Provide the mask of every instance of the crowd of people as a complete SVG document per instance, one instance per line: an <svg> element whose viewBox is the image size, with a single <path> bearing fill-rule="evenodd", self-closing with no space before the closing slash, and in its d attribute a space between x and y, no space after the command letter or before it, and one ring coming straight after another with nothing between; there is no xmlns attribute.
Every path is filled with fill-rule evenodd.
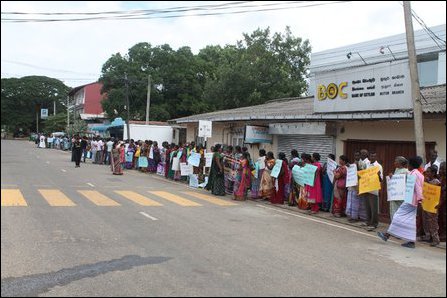
<svg viewBox="0 0 447 298"><path fill-rule="evenodd" d="M201 154L200 163L192 168L192 174L215 196L231 195L234 200L245 200L249 197L253 199L268 200L273 204L287 204L306 210L310 214L329 211L335 217L347 217L350 222L361 221L363 226L369 231L377 229L379 221L379 190L359 194L358 185L346 187L347 172L350 165L355 165L359 171L376 166L379 179L383 181L386 175L377 159L377 154L364 149L357 152L350 158L344 155L339 156L337 165L332 174L328 172L328 163L320 163L321 157L319 153L298 153L297 149L290 152L291 157L288 161L284 152L279 152L276 160L273 152L267 152L261 148L258 158L252 158L246 147L236 146L224 146L217 144L211 147L212 155L207 155L204 146L192 142L185 144L170 144L164 141L160 147L156 141L144 140L133 140L121 141L111 138L104 139L98 137L90 139L78 136L62 143L72 143L72 159L79 168L81 160L92 159L92 163L110 165L111 172L115 175L123 175L124 171L132 169L150 173L156 173L169 179L180 181L189 181L190 175L182 175L179 164L187 164L191 153ZM378 232L379 237L386 241L390 235L407 240L404 246L413 247L416 240L416 221L423 231L422 241L429 241L434 246L445 240L445 219L446 215L445 194L445 162L440 162L437 157L437 151L430 152L431 159L426 165L422 165L422 158L397 156L394 162L394 171L386 176L391 177L398 174L412 175L416 177L412 205L401 201L390 201L390 211L391 225L386 233ZM422 192L424 182L442 186L440 202L435 213L423 211L419 204L424 200ZM307 164L316 167L313 185L299 185L292 176L292 170L296 165L302 167ZM281 165L279 174L272 176L275 165ZM329 154L327 158L335 161L335 155ZM333 181L328 177L333 174Z"/></svg>

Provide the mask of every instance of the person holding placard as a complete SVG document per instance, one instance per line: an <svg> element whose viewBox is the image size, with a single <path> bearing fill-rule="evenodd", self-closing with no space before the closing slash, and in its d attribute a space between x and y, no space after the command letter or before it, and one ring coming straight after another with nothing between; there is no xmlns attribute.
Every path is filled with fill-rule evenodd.
<svg viewBox="0 0 447 298"><path fill-rule="evenodd" d="M323 165L322 172L322 185L323 197L322 210L328 213L331 208L331 200L333 192L333 185L331 180L329 171L330 171L332 171L332 176L335 169L336 169L335 156L334 154L329 154L328 157L328 161ZM328 162L329 164L329 170L328 169Z"/></svg>
<svg viewBox="0 0 447 298"><path fill-rule="evenodd" d="M265 160L266 152L264 149L260 149L259 152L259 157L256 162L255 165L255 170L256 174L254 178L253 179L251 187L251 198L255 199L260 197L260 188L261 178L264 171L265 165Z"/></svg>
<svg viewBox="0 0 447 298"><path fill-rule="evenodd" d="M422 240L429 242L431 238L431 246L435 246L439 245L440 241L439 234L438 235L439 230L438 221L438 212L434 213L430 212L426 210L422 210L423 227L425 235ZM434 185L440 186L441 182L437 178L438 167L434 164L425 169L425 182Z"/></svg>
<svg viewBox="0 0 447 298"><path fill-rule="evenodd" d="M234 185L234 195L233 199L240 201L246 200L247 196L248 189L250 188L251 180L251 171L249 165L249 156L248 152L243 152L240 161L239 159L240 164L237 171L237 174Z"/></svg>
<svg viewBox="0 0 447 298"><path fill-rule="evenodd" d="M347 197L346 210L346 214L349 218L348 222L358 222L359 218L360 198L358 194L359 188L358 183L357 185L349 186L347 188ZM359 150L354 153L354 162L351 167L357 166L357 172L363 169L366 169L366 163L363 163L361 159L361 154ZM351 177L350 175L348 170L347 177ZM348 181L349 183L349 178ZM365 151L364 152L365 155Z"/></svg>
<svg viewBox="0 0 447 298"><path fill-rule="evenodd" d="M418 170L421 164L417 158L414 157L409 159L409 175L416 176L416 182L414 187L413 200L411 204L406 202L402 203L394 215L388 230L386 233L380 232L377 233L382 240L387 241L391 235L408 241L400 245L410 248L415 248L416 234L416 220L417 206L423 199L423 191L424 177Z"/></svg>
<svg viewBox="0 0 447 298"><path fill-rule="evenodd" d="M333 203L332 212L335 217L340 217L345 214L346 204L347 199L346 184L347 166L349 163L348 158L344 155L339 156L339 164L338 168L334 172L334 188Z"/></svg>
<svg viewBox="0 0 447 298"><path fill-rule="evenodd" d="M270 198L271 205L272 204L284 204L284 202L286 198L286 188L289 183L290 176L289 175L288 164L285 153L281 151L278 155L278 160L282 161L281 166L278 177L277 178L273 178L273 183L277 185L276 192Z"/></svg>
<svg viewBox="0 0 447 298"><path fill-rule="evenodd" d="M394 173L394 175L401 174L408 174L409 170L408 172L407 166L408 162L406 158L402 156L397 156L395 159L394 164L395 168L394 172L389 174L390 179ZM395 213L403 202L404 201L391 201L389 202L390 210L390 219L392 220Z"/></svg>
<svg viewBox="0 0 447 298"><path fill-rule="evenodd" d="M175 172L172 168L173 162L177 155L179 147L176 144L172 143L171 145L170 160L168 171L168 178L173 180L174 178Z"/></svg>
<svg viewBox="0 0 447 298"><path fill-rule="evenodd" d="M323 200L322 188L321 183L321 173L322 167L320 162L320 154L318 153L313 153L311 158L310 163L311 164L317 167L314 178L314 186L306 185L306 190L308 194L308 202L310 205L311 209L310 214L314 214L318 213L319 209L319 204L321 204Z"/></svg>
<svg viewBox="0 0 447 298"><path fill-rule="evenodd" d="M269 199L271 197L275 195L275 187L273 182L273 178L271 176L271 171L273 168L275 164L275 160L273 152L269 151L266 156L265 162L265 166L264 171L262 175L261 180L260 194L261 198L265 199Z"/></svg>
<svg viewBox="0 0 447 298"><path fill-rule="evenodd" d="M435 165L437 166L438 170L437 174L439 174L440 165L441 163L438 159L438 154L437 150L432 150L434 149L430 150L430 161L425 165L424 170L427 170L430 166Z"/></svg>
<svg viewBox="0 0 447 298"><path fill-rule="evenodd" d="M375 190L364 194L365 203L366 207L366 228L368 231L372 231L377 228L379 220L378 219L378 204L379 190ZM380 182L382 182L383 178L383 169L377 160L377 154L374 152L370 152L370 163L367 167L372 167L376 166L380 168L378 173Z"/></svg>
<svg viewBox="0 0 447 298"><path fill-rule="evenodd" d="M223 196L225 195L224 169L221 152L221 144L216 144L213 149L214 149L213 155L208 182L204 189L211 190L212 195Z"/></svg>

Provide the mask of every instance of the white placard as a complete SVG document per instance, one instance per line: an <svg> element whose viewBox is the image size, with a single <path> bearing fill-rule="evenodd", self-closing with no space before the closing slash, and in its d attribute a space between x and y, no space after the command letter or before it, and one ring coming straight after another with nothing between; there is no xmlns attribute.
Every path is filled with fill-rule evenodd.
<svg viewBox="0 0 447 298"><path fill-rule="evenodd" d="M210 138L212 135L212 121L200 120L199 121L199 129L198 136L201 137Z"/></svg>
<svg viewBox="0 0 447 298"><path fill-rule="evenodd" d="M149 159L154 159L153 148L153 146L151 146L149 154Z"/></svg>
<svg viewBox="0 0 447 298"><path fill-rule="evenodd" d="M174 157L172 160L172 165L171 169L174 171L176 171L180 170L180 159L178 157Z"/></svg>
<svg viewBox="0 0 447 298"><path fill-rule="evenodd" d="M188 175L193 174L193 168L192 166L187 164L188 163L180 163L180 168L181 176L190 176Z"/></svg>
<svg viewBox="0 0 447 298"><path fill-rule="evenodd" d="M347 170L346 187L349 187L358 185L358 178L357 171L357 167L355 164L351 164L348 168Z"/></svg>
<svg viewBox="0 0 447 298"><path fill-rule="evenodd" d="M390 201L402 201L405 199L406 187L406 175L404 174L396 174L398 175L393 175L392 178L388 177L386 177L387 183L387 200Z"/></svg>
<svg viewBox="0 0 447 298"><path fill-rule="evenodd" d="M198 188L199 185L198 180L198 175L192 174L190 174L189 177L190 181L189 179L189 186L196 188Z"/></svg>
<svg viewBox="0 0 447 298"><path fill-rule="evenodd" d="M213 157L213 153L205 153L206 162L205 167L211 167Z"/></svg>
<svg viewBox="0 0 447 298"><path fill-rule="evenodd" d="M334 180L334 171L335 171L337 167L337 163L333 160L329 158L327 158L327 164L326 168L328 176L332 184Z"/></svg>

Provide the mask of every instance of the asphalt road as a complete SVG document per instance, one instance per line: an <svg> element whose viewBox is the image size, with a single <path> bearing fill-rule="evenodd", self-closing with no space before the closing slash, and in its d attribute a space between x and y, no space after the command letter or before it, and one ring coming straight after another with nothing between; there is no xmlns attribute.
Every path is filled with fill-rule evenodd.
<svg viewBox="0 0 447 298"><path fill-rule="evenodd" d="M234 202L228 196L221 201L207 201L193 196L190 192L212 196L204 191L191 189L184 185L167 181L163 178L128 170L123 176L113 176L108 167L86 163L75 169L69 153L50 149L39 149L27 141L7 141L1 140L1 296L357 296L446 296L446 257L445 250L423 246L411 249L401 247L398 241L384 242L372 234L359 229L251 201L239 202L235 205L216 205ZM11 192L18 193L23 196L23 200L11 201ZM96 191L95 195L89 199L80 192ZM149 204L162 206L140 206L143 201ZM5 206L17 203L27 206ZM100 206L109 203L115 206ZM64 206L52 206L59 203Z"/></svg>

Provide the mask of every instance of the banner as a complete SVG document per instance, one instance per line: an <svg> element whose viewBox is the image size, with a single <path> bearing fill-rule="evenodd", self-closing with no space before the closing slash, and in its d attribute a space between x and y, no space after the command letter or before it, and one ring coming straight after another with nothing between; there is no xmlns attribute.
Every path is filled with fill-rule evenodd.
<svg viewBox="0 0 447 298"><path fill-rule="evenodd" d="M172 165L171 170L176 171L180 170L180 159L178 157L174 157L172 160Z"/></svg>
<svg viewBox="0 0 447 298"><path fill-rule="evenodd" d="M413 199L414 189L416 181L416 176L412 175L407 175L406 180L406 185L404 201L405 203L412 204Z"/></svg>
<svg viewBox="0 0 447 298"><path fill-rule="evenodd" d="M292 169L292 176L295 182L300 185L303 186L304 186L303 177L303 172L301 167L297 165L293 165L295 166Z"/></svg>
<svg viewBox="0 0 447 298"><path fill-rule="evenodd" d="M193 166L198 167L200 163L201 155L200 153L191 152L191 154L188 159L188 164L192 165Z"/></svg>
<svg viewBox="0 0 447 298"><path fill-rule="evenodd" d="M133 160L133 156L134 152L127 152L125 156L125 161L129 163L131 163Z"/></svg>
<svg viewBox="0 0 447 298"><path fill-rule="evenodd" d="M271 173L271 177L278 178L279 175L281 170L282 164L283 161L278 159L278 160L275 161L275 165L272 170Z"/></svg>
<svg viewBox="0 0 447 298"><path fill-rule="evenodd" d="M303 168L302 166L303 176L303 183L305 184L313 187L314 185L315 178L315 174L318 168L319 167L309 164L305 164Z"/></svg>
<svg viewBox="0 0 447 298"><path fill-rule="evenodd" d="M206 160L205 167L211 167L212 163L212 161L214 153L205 153L205 158Z"/></svg>
<svg viewBox="0 0 447 298"><path fill-rule="evenodd" d="M190 176L188 175L193 174L193 168L192 166L187 164L188 163L180 163L180 168L181 176Z"/></svg>
<svg viewBox="0 0 447 298"><path fill-rule="evenodd" d="M424 182L423 189L423 194L422 207L424 211L432 213L437 213L437 209L435 207L439 204L441 193L441 186L430 184L426 182Z"/></svg>
<svg viewBox="0 0 447 298"><path fill-rule="evenodd" d="M334 171L335 171L337 167L337 163L333 160L329 158L327 160L327 165L326 170L327 168L327 174L331 182L332 183L333 183L334 177Z"/></svg>
<svg viewBox="0 0 447 298"><path fill-rule="evenodd" d="M138 166L140 167L144 167L142 168L148 167L148 161L146 156L140 156L138 160Z"/></svg>
<svg viewBox="0 0 447 298"><path fill-rule="evenodd" d="M402 201L405 199L406 187L406 175L404 174L396 174L398 175L393 175L392 178L388 177L386 177L387 183L387 200L390 201Z"/></svg>
<svg viewBox="0 0 447 298"><path fill-rule="evenodd" d="M198 179L198 175L192 174L190 174L189 177L189 186L191 187L198 188L199 184Z"/></svg>
<svg viewBox="0 0 447 298"><path fill-rule="evenodd" d="M374 166L361 171L358 171L358 175L360 176L359 185L359 194L360 194L377 190L380 190L381 188L378 172L380 170L378 166Z"/></svg>
<svg viewBox="0 0 447 298"><path fill-rule="evenodd" d="M350 187L358 185L358 175L357 168L356 164L352 164L348 167L347 171L346 186L346 187Z"/></svg>

